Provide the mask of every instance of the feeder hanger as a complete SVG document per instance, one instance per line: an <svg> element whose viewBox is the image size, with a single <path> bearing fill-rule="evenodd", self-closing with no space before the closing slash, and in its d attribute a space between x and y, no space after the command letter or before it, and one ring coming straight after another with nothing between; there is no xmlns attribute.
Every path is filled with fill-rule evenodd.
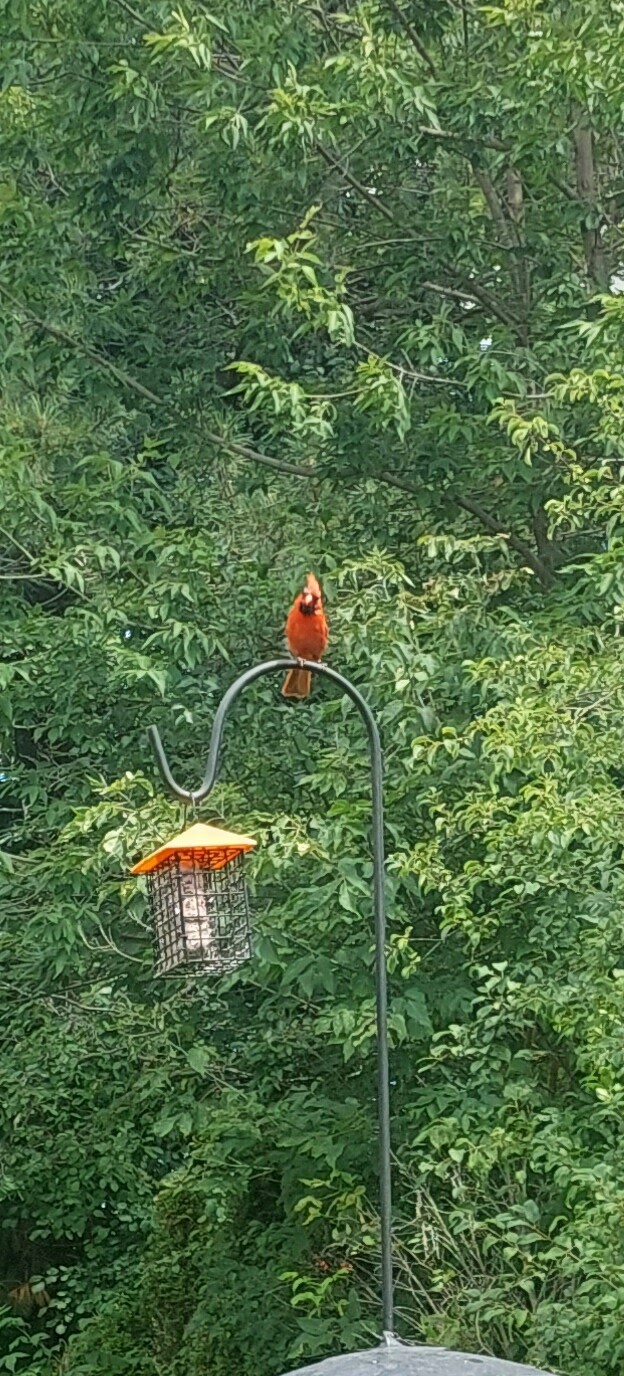
<svg viewBox="0 0 624 1376"><path fill-rule="evenodd" d="M212 730L206 767L200 788L195 791L185 790L174 779L168 764L157 726L148 727L149 740L159 772L169 793L181 802L197 806L210 794L218 774L223 727L229 710L243 689L264 675L288 670L296 665L329 679L355 704L366 726L370 751L372 792L373 895L375 926L376 1025L377 1033L379 1145L383 1326L385 1335L393 1335L393 1284L391 1206L391 1158L388 1047L387 982L385 938L385 912L383 798L382 788L383 766L379 731L370 707L353 683L336 671L319 662L281 658L256 665L239 676L227 690L217 709Z"/></svg>

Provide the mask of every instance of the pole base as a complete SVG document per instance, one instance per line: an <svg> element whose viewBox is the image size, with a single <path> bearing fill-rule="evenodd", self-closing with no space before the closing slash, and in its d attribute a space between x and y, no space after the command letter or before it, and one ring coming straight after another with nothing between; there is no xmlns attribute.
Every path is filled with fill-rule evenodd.
<svg viewBox="0 0 624 1376"><path fill-rule="evenodd" d="M284 1374L284 1376L552 1376L552 1374L534 1367L476 1354L452 1352L442 1348L406 1346L388 1332L382 1345L371 1350L337 1356Z"/></svg>

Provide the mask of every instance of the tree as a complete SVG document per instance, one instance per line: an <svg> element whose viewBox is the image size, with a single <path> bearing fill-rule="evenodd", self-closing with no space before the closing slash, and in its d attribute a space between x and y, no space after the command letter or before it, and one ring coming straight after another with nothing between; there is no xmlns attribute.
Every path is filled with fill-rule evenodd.
<svg viewBox="0 0 624 1376"><path fill-rule="evenodd" d="M143 894L126 876L131 860L180 821L153 783L142 728L156 718L182 772L196 778L217 699L236 669L278 647L284 610L306 568L316 568L328 592L335 660L362 685L379 717L386 746L399 1296L403 1334L558 1366L573 1376L612 1376L621 1369L621 636L620 14L603 0L581 14L551 3L476 10L469 5L261 3L170 11L169 6L23 4L8 3L2 97L2 527L3 1007L0 1369L48 1373L264 1371L371 1339L378 1321L373 1039L366 753L358 725L325 688L296 716L264 685L240 702L216 802L227 822L260 832L255 882L257 949L254 965L208 989L154 983Z"/></svg>

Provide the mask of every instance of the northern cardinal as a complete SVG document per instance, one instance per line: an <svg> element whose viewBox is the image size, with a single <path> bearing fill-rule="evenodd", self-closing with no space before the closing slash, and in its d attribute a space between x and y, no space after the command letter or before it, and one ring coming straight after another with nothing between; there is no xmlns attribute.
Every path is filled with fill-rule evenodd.
<svg viewBox="0 0 624 1376"><path fill-rule="evenodd" d="M288 615L285 630L288 647L292 655L299 659L321 661L328 642L328 626L323 609L321 589L315 575L309 572L303 591L298 594ZM281 692L287 697L303 699L309 695L311 687L311 671L301 668L293 668L287 673Z"/></svg>

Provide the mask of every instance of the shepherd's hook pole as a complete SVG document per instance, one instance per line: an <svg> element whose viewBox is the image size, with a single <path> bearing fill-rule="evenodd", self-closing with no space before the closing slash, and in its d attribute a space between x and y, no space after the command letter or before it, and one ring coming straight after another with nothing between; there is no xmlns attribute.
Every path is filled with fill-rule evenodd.
<svg viewBox="0 0 624 1376"><path fill-rule="evenodd" d="M378 1073L379 1159L383 1319L384 1337L391 1338L394 1330L391 1199L391 1162L386 949L385 932L385 898L382 761L379 731L370 707L353 683L324 664L283 658L265 662L246 671L229 687L218 706L213 725L206 768L201 786L196 792L183 789L175 781L169 768L158 730L155 726L148 727L148 734L159 772L170 795L185 803L198 804L209 795L217 777L223 728L228 711L244 688L262 676L290 669L295 662L313 673L321 674L339 687L356 705L366 725L370 750L372 793L373 889L375 929L376 1009Z"/></svg>

